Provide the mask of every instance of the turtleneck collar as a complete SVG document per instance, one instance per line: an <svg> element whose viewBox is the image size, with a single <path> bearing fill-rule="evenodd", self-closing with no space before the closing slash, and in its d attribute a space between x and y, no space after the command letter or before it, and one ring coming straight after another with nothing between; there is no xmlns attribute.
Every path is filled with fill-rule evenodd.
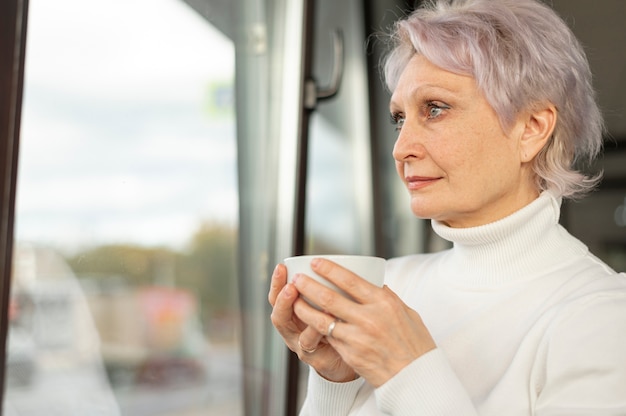
<svg viewBox="0 0 626 416"><path fill-rule="evenodd" d="M441 262L442 272L460 282L484 285L505 283L520 279L533 278L586 252L588 248L570 235L558 224L560 213L561 200L556 198L548 192L543 192L537 199L518 211L498 221L481 226L466 228L451 228L440 222L432 220L432 228L439 236L453 243L453 248L447 252Z"/></svg>

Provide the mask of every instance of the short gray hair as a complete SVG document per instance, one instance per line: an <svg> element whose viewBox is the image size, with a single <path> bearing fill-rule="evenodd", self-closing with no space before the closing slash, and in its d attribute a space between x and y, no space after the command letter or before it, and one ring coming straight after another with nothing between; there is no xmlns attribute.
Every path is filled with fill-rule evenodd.
<svg viewBox="0 0 626 416"><path fill-rule="evenodd" d="M420 54L436 65L448 71L472 76L499 117L503 128L510 127L520 112L548 102L557 107L558 117L552 138L533 161L533 169L536 175L536 185L539 191L547 190L560 197L573 198L583 195L597 184L601 176L589 177L575 168L578 162L592 162L601 149L604 124L591 81L592 76L584 50L568 26L551 8L536 0L429 0L407 17L396 22L392 35L392 48L384 62L384 76L389 90L394 91L401 74L413 55Z"/></svg>

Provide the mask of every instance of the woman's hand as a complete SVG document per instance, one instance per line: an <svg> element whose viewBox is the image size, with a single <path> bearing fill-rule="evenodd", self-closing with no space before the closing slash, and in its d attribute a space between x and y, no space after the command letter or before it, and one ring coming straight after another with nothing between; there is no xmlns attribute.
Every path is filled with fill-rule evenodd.
<svg viewBox="0 0 626 416"><path fill-rule="evenodd" d="M335 382L342 382L354 380L357 376L354 370L345 363L335 349L326 341L325 337L313 328L309 327L294 314L294 306L306 302L299 298L298 290L291 284L287 284L287 274L285 266L281 264L275 268L272 278L268 299L273 308L271 316L272 323L281 335L289 349L296 353L302 361L312 366L322 377Z"/></svg>
<svg viewBox="0 0 626 416"><path fill-rule="evenodd" d="M332 262L322 259L315 259L311 265L313 270L352 296L354 300L350 300L304 275L298 275L293 283L298 292L319 306L324 312L315 309L302 300L292 303L284 298L285 308L293 307L294 314L275 307L274 311L280 313L282 317L279 321L284 322L288 317L295 320L292 328L303 328L314 329L317 333L316 337L323 337L329 346L320 349L339 355L345 364L375 387L379 387L405 367L422 355L436 347L430 334L417 313L404 304L402 300L387 287L380 288L367 282L351 272ZM300 334L303 344L314 338L309 332ZM332 334L328 337L328 331L332 326ZM289 295L295 296L295 291ZM283 330L283 337L287 331Z"/></svg>

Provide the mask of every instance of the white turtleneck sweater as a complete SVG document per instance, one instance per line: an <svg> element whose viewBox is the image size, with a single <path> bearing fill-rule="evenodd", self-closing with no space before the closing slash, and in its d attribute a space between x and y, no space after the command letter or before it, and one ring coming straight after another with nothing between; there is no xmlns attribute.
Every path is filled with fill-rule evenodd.
<svg viewBox="0 0 626 416"><path fill-rule="evenodd" d="M434 232L454 243L452 249L433 254L416 255L389 260L385 282L410 307L419 313L438 347L417 359L376 390L361 378L348 383L331 383L310 370L307 397L300 414L305 416L374 415L415 416L468 415L519 416L603 416L626 415L626 275L616 273L589 252L587 248L558 224L560 202L545 191L539 198L519 211L497 222L473 228L453 229L433 220Z"/></svg>

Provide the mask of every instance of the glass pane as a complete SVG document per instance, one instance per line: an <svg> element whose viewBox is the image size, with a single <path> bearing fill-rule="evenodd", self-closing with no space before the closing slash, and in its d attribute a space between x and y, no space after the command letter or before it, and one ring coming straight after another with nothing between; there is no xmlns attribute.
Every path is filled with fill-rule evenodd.
<svg viewBox="0 0 626 416"><path fill-rule="evenodd" d="M288 350L270 322L271 309L267 299L270 277L275 264L293 254L294 214L295 207L298 136L302 113L301 104L304 0L236 0L232 7L237 10L236 41L237 64L236 89L240 215L239 251L240 295L242 302L242 357L245 369L244 376L245 414L249 416L270 416L286 414L292 408L294 396L286 392L293 386L288 378Z"/></svg>
<svg viewBox="0 0 626 416"><path fill-rule="evenodd" d="M16 243L13 275L4 415L243 415L236 264L238 209L234 99L234 44L181 0L55 0L31 0L16 214Z"/></svg>
<svg viewBox="0 0 626 416"><path fill-rule="evenodd" d="M366 57L362 49L365 43L363 23L364 19L361 1L347 0L342 2L322 1L316 3L314 67L314 76L321 88L329 78L333 62L331 35L337 28L342 31L345 45L344 52L345 66L339 93L330 100L320 102L310 120L309 167L306 208L307 239L306 251L311 254L372 254L374 249L372 204L372 176L370 143L367 71Z"/></svg>

